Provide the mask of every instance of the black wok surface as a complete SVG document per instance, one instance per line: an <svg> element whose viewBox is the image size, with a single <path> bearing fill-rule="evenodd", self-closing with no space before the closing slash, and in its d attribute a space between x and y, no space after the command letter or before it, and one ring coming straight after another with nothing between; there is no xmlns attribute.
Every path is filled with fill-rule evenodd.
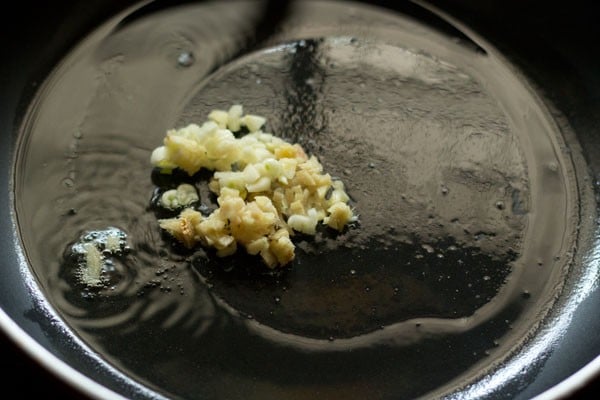
<svg viewBox="0 0 600 400"><path fill-rule="evenodd" d="M573 2L566 4L554 5L539 1L493 1L475 2L458 0L433 2L473 27L519 65L568 119L575 131L585 133L578 137L595 177L600 170L600 68L600 53L597 49L600 29L596 22L599 15L592 2ZM73 6L70 2L56 2L48 5L25 1L18 4L14 12L4 14L0 37L6 59L0 64L1 100L0 128L2 132L0 147L3 151L0 169L7 172L11 160L5 153L16 127L15 110L22 111L41 80L63 53L85 32L120 8L122 4L110 6L93 1ZM597 289L581 305L564 339L564 343L547 361L548 368L534 380L529 389L534 393L569 375L573 364L583 365L598 355L589 349L600 349L600 341L596 335L587 333L600 331L597 313L600 306L600 294ZM64 398L83 398L80 393L56 379L3 337L2 347L3 365L8 366L9 373L2 377L3 384L25 393L34 394L51 392ZM40 338L53 330L51 326L33 325L26 315L20 315L15 311L35 307L18 275L9 271L4 280L12 283L2 287L9 288L0 294L3 309L17 322L38 333ZM6 238L3 245L10 245L9 224L10 197L3 193L0 201L1 235ZM591 393L598 386L597 379L572 395L576 397ZM3 266L20 264L18 259L5 258L2 262ZM6 189L8 176L5 172L0 178L1 187ZM19 22L26 19L28 30ZM93 369L93 365L87 364L83 368Z"/></svg>

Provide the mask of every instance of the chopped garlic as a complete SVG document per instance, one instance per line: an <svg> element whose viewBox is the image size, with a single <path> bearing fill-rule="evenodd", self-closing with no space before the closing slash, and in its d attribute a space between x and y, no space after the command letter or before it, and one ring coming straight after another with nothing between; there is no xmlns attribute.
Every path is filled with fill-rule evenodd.
<svg viewBox="0 0 600 400"><path fill-rule="evenodd" d="M239 131L241 127L241 118L243 113L243 109L241 105L232 105L228 112L227 127L230 131L235 132Z"/></svg>
<svg viewBox="0 0 600 400"><path fill-rule="evenodd" d="M350 207L345 203L341 202L337 202L327 209L329 215L323 219L323 222L329 226L335 229L340 230L347 224L356 220Z"/></svg>
<svg viewBox="0 0 600 400"><path fill-rule="evenodd" d="M110 252L115 253L121 251L122 239L120 236L115 233L110 233L106 236L105 249Z"/></svg>
<svg viewBox="0 0 600 400"><path fill-rule="evenodd" d="M169 130L162 146L154 150L150 161L164 172L179 168L192 175L204 168L216 171L208 187L218 196L219 208L207 217L190 208L184 209L177 218L159 220L160 226L190 249L197 243L216 248L218 257L230 255L241 245L251 255L260 255L266 265L272 268L289 263L295 257L293 244L290 237L295 231L314 236L319 222L340 231L349 223L358 220L348 205L349 198L341 181L333 181L329 174L323 174L323 167L315 156L308 157L302 147L261 131L267 119L256 115L243 115L242 105L234 105L227 110L214 110L208 116L209 120L201 126L191 124L179 130ZM179 197L179 189L165 192L161 200L167 208L186 207L198 200L194 187L188 184L185 199ZM234 136L244 125L250 133L239 138Z"/></svg>
<svg viewBox="0 0 600 400"><path fill-rule="evenodd" d="M180 184L176 189L172 189L164 192L160 199L160 203L163 207L174 210L179 208L188 206L199 200L198 195L194 186L189 184Z"/></svg>
<svg viewBox="0 0 600 400"><path fill-rule="evenodd" d="M101 284L101 276L102 268L104 263L104 259L100 251L91 243L85 243L83 246L85 254L85 262L86 268L83 268L81 278L86 284L90 286L97 286Z"/></svg>
<svg viewBox="0 0 600 400"><path fill-rule="evenodd" d="M314 208L310 208L305 215L298 214L294 214L289 217L287 222L289 226L295 230L306 234L313 235L316 233L316 226L318 222L318 217L317 212Z"/></svg>
<svg viewBox="0 0 600 400"><path fill-rule="evenodd" d="M266 119L263 117L255 115L244 115L246 116L242 117L241 122L251 133L259 131L266 122Z"/></svg>
<svg viewBox="0 0 600 400"><path fill-rule="evenodd" d="M209 119L217 123L219 128L226 128L227 126L228 119L229 115L227 111L221 110L213 110L208 116Z"/></svg>
<svg viewBox="0 0 600 400"><path fill-rule="evenodd" d="M79 266L79 277L82 283L90 287L99 287L106 283L103 274L112 262L110 259L113 256L122 256L128 248L126 241L127 235L118 228L110 227L106 229L87 232L81 236L79 240L72 245L71 250L73 256L77 257L77 262Z"/></svg>

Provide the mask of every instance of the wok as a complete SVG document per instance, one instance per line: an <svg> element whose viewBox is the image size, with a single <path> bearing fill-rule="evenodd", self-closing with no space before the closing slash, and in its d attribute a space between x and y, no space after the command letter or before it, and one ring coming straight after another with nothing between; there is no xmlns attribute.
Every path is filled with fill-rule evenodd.
<svg viewBox="0 0 600 400"><path fill-rule="evenodd" d="M395 325L394 313L401 313L416 329L434 325L434 317L451 312L463 313L455 320L459 325L487 307L488 301L464 301L464 294L449 295L448 284L457 292L468 293L467 283L480 283L473 295L489 296L489 303L516 279L514 259L485 258L485 251L465 252L453 258L450 247L461 243L434 243L444 250L430 252L432 242L412 239L412 247L401 247L405 253L390 253L372 250L391 245L404 246L394 239L369 242L364 252L353 252L353 248L325 257L328 265L357 266L362 283L371 282L370 293L379 293L381 281L369 281L373 275L360 275L360 267L364 265L383 265L378 272L389 278L388 266L398 261L394 258L416 250L427 261L417 265L436 275L447 264L436 263L434 256L442 254L449 264L464 258L471 269L464 268L476 275L478 268L486 273L480 279L455 277L435 287L449 305L448 308L427 308L418 302L402 309L401 302L389 313L379 311L374 322L363 316L370 323L366 327L340 318L336 328L319 319L307 317L305 305L281 298L281 303L301 316L269 318L273 306L263 307L275 290L282 290L279 282L268 281L247 271L230 271L224 274L213 268L220 263L195 266L200 278L215 274L211 283L225 304L223 307L242 308L241 296L252 304L257 322L246 322L254 331L247 343L252 347L243 350L262 363L272 362L264 371L247 364L247 360L231 366L231 371L222 366L217 371L243 375L249 370L250 382L239 383L239 380L214 380L222 385L242 385L235 391L206 391L205 397L229 397L246 387L258 394L316 397L363 396L367 389L374 399L413 396L461 398L530 398L541 394L541 398L564 398L592 391L600 368L600 339L595 334L600 324L596 312L600 306L600 293L598 291L596 182L600 145L596 131L600 121L598 98L600 93L599 71L600 56L594 46L600 35L594 22L598 14L590 3L581 8L571 4L558 7L541 2L439 1L430 3L372 3L409 21L407 27L424 27L450 38L461 48L469 48L469 57L498 58L498 74L506 73L506 88L519 90L522 86L530 103L521 103L522 115L513 117L526 120L537 113L550 122L548 130L558 132L552 137L551 151L560 154L546 165L551 172L561 174L567 200L560 204L561 192L556 188L544 194L555 195L558 200L533 204L533 197L521 196L525 189L516 190L516 182L506 194L507 200L493 204L499 211L511 210L516 224L527 214L529 226L542 223L535 231L549 243L559 239L544 236L544 230L553 233L554 225L543 223L552 216L571 209L573 229L562 229L567 249L551 262L555 254L535 254L543 258L533 276L538 274L546 279L538 286L516 285L521 300L533 305L506 312L498 321L506 319L510 324L498 326L498 322L473 324L469 329L447 331L443 340L386 355L386 350L372 355L367 345L355 344L352 337L370 333L374 325L385 325L377 335L385 344L398 338L387 328ZM47 5L22 2L5 15L0 38L7 56L1 66L2 83L0 208L3 240L0 247L3 268L0 321L5 335L6 363L19 366L4 379L5 384L18 390L38 393L39 387L23 383L36 380L43 392L56 391L72 398L151 398L165 395L186 397L200 386L182 381L182 392L175 390L177 369L189 364L160 363L160 368L174 368L174 371L158 376L150 366L160 358L147 348L135 348L130 354L138 359L118 359L119 350L126 352L125 346L137 347L136 339L142 332L106 331L97 343L89 332L76 325L77 319L68 307L75 306L76 309L89 300L78 299L74 305L52 299L52 276L45 275L40 265L51 260L43 260L36 247L33 212L44 209L45 196L52 203L60 196L52 193L54 175L48 174L44 183L44 167L51 171L53 166L34 158L52 153L52 144L39 145L31 137L44 143L44 139L33 125L37 105L55 88L57 68L67 68L69 63L63 60L88 35L107 20L123 31L153 15L186 5L178 1L136 4L134 2L58 2ZM286 22L295 9L288 7L287 2L272 2L257 7L251 36L243 36L201 73L211 78L200 86L204 92L218 93L221 87L236 84L237 65L253 62L256 49L271 48L277 41L272 40L290 29ZM311 91L313 80L306 84L306 79L335 80L338 60L322 68L324 72L306 65L317 64L315 54L289 36L284 43L293 43L291 57L299 67L286 72L292 75L293 85L285 90L309 93L286 105L296 107L285 122L301 132L306 120L298 122L297 114L311 122L311 129L325 126L318 111L304 104L318 104L319 96L334 96L328 92ZM415 365L438 367L382 380L415 380L377 388L367 381L351 387L354 393L343 390L344 382L359 380L371 368L384 376L394 363L413 362ZM356 38L340 35L341 41L309 43L308 48L318 48L329 56L337 55L335 49L352 50L364 37L369 37L369 31L356 32ZM304 289L291 288L303 299L322 278L333 281L343 274L342 270L333 268L329 275L289 275L287 284L294 285L294 278L304 281ZM435 70L424 84L436 87L440 71L455 71L436 58L423 57L418 48L401 54L427 64L433 60ZM158 340L139 339L143 346L160 343L160 339L174 339L164 346L180 356L189 348L177 349L177 341L186 342L174 333L163 337L155 331L145 332ZM316 369L346 365L350 378L341 373L322 378L300 372L308 364ZM442 182L441 198L470 202L460 197L460 188L470 194L468 185L452 185L452 178ZM269 381L265 374L281 374L274 377L276 387L301 387L304 380L308 391L279 392L272 388L253 386L252 381ZM402 275L398 281L406 285L405 302L422 288L419 279ZM486 88L503 107L511 103L511 91L499 95L502 85L490 83ZM527 132L532 150L547 144L548 139L537 131ZM472 232L483 249L482 241L503 238L501 233ZM377 176L366 175L387 159L374 159L363 172L368 179L377 181ZM293 336L309 338L299 341L305 349L297 353L281 351L294 346ZM67 223L46 228L57 237L69 231ZM62 152L73 150L59 133L50 139L65 142L56 146ZM290 334L266 343L254 337L269 337L273 331ZM140 147L146 150L158 145L159 134ZM186 100L202 104L207 100L193 92ZM367 306L380 310L386 307L386 298ZM188 113L187 118L198 116L192 111L180 105L176 113ZM121 335L123 343L110 347L110 337ZM62 190L71 184L62 175L57 181ZM452 52L438 49L439 53L458 63ZM477 61L473 70L469 70L469 62L459 66L470 73L477 75ZM403 214L417 218L429 211L406 212ZM399 81L408 92L414 80ZM284 372L286 362L300 378ZM309 251L305 262L320 263ZM180 41L174 46L176 59L182 49ZM70 240L75 240L80 231L71 229ZM490 347L490 338L498 339L497 349ZM353 289L351 296L359 299L364 295ZM534 222L534 214L543 215L542 222ZM164 46L168 55L173 50L168 41ZM387 56L388 47L374 47ZM161 123L178 122L179 115ZM433 144L420 138L416 145ZM535 162L525 156L531 171ZM496 112L492 101L489 109L480 112ZM484 292L485 282L496 282ZM325 147L324 155L336 155ZM73 283L64 275L58 280ZM366 155L384 154L382 149ZM276 360L262 355L272 352ZM40 185L42 189L32 190L31 185ZM420 112L417 102L412 114ZM425 132L434 132L434 127L424 128ZM350 15L359 21L364 15ZM318 153L319 137L313 149ZM433 293L420 299L434 299ZM373 50L367 42L362 49ZM352 182L352 173L343 179ZM357 300L358 316L362 300ZM551 245L539 247L554 251ZM359 206L361 194L355 194ZM108 148L118 153L118 146ZM55 252L58 261L64 256ZM469 90L463 100L468 103ZM435 340L436 330L429 332ZM366 260L357 262L364 253ZM304 265L293 266L294 272ZM231 343L219 350L225 352ZM362 52L358 61L366 59ZM148 185L153 182L147 173ZM380 104L388 104L384 97ZM385 26L394 29L394 23Z"/></svg>

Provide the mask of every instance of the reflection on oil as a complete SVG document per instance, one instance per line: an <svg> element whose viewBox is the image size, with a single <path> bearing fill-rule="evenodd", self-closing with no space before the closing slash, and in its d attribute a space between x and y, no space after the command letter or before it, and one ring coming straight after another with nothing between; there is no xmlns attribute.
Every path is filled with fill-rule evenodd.
<svg viewBox="0 0 600 400"><path fill-rule="evenodd" d="M313 251L300 250L298 263L291 269L275 274L266 271L259 275L260 265L249 257L240 255L225 260L203 257L196 260L193 264L216 295L241 314L281 332L307 337L327 340L353 337L372 332L393 324L418 318L466 318L492 299L510 272L509 264L514 260L514 254L502 259L494 259L477 249L459 248L451 242L437 243L434 252L425 251L417 240L413 244L397 243L383 250L375 240L365 249L342 246L328 251L325 239L318 243L309 243L304 239L299 245L303 250L310 246ZM340 237L328 239L333 245ZM405 323L412 330L415 323Z"/></svg>

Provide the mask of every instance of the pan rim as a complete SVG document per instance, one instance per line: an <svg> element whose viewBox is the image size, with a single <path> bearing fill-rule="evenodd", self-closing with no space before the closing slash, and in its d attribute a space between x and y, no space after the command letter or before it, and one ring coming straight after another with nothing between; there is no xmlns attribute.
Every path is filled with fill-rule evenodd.
<svg viewBox="0 0 600 400"><path fill-rule="evenodd" d="M61 381L68 384L79 392L92 399L103 400L125 400L127 399L91 379L67 364L54 355L26 332L12 319L8 316L4 310L0 307L0 328L5 335L22 351L46 371L49 372Z"/></svg>
<svg viewBox="0 0 600 400"><path fill-rule="evenodd" d="M46 370L52 373L53 375L94 399L122 399L123 397L92 380L85 375L71 367L54 355L45 347L38 342L17 324L14 320L10 318L0 306L0 330L6 334L15 344ZM563 398L582 388L600 375L600 356L597 356L594 360L586 364L567 378L548 389L535 397L535 399L550 399Z"/></svg>
<svg viewBox="0 0 600 400"><path fill-rule="evenodd" d="M58 379L87 397L96 400L126 400L126 398L100 384L76 370L54 355L32 337L24 330L0 307L0 329L10 340L14 344L38 365ZM594 380L600 377L600 355L599 355L567 378L536 396L531 400L544 400L563 399L572 395L577 391L584 388Z"/></svg>
<svg viewBox="0 0 600 400"><path fill-rule="evenodd" d="M535 396L533 400L545 400L565 398L573 394L578 390L583 388L594 380L600 377L600 355L599 355L579 370L561 382L536 396Z"/></svg>

